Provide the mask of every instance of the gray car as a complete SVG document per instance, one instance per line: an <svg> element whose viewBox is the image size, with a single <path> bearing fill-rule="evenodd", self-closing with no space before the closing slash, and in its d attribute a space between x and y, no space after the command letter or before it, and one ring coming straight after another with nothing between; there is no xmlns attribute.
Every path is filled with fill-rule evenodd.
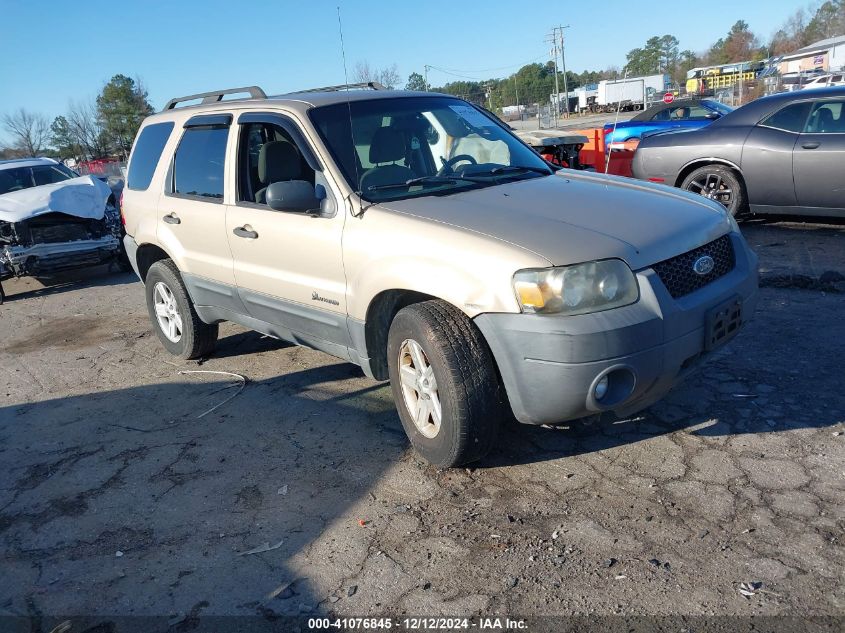
<svg viewBox="0 0 845 633"><path fill-rule="evenodd" d="M720 202L736 215L744 212L802 214L820 216L845 216L845 87L776 94L753 101L700 130L652 135L644 138L638 147L633 160L632 171L636 178L678 187Z"/></svg>

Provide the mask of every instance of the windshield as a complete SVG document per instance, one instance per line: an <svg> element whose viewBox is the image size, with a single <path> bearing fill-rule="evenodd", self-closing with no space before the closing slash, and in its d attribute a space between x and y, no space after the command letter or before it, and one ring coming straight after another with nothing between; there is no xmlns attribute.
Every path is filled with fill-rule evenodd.
<svg viewBox="0 0 845 633"><path fill-rule="evenodd" d="M377 202L427 195L443 195L474 188L494 185L513 180L542 177L552 173L550 167L532 150L520 142L492 117L466 102L452 98L435 96L380 99L337 104L315 108L310 113L313 122L347 181L365 200Z"/></svg>
<svg viewBox="0 0 845 633"><path fill-rule="evenodd" d="M64 181L77 176L71 170L60 164L41 165L13 168L0 170L0 195L29 188Z"/></svg>
<svg viewBox="0 0 845 633"><path fill-rule="evenodd" d="M706 105L709 108L723 115L727 114L733 111L735 108L724 104L718 101L712 100L703 100L702 104Z"/></svg>

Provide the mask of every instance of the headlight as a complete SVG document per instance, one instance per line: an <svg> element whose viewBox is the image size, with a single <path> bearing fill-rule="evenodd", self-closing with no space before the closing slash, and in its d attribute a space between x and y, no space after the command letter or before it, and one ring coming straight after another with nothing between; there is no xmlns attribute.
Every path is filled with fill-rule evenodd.
<svg viewBox="0 0 845 633"><path fill-rule="evenodd" d="M514 288L523 312L530 313L574 315L600 311L623 306L636 302L639 297L639 289L633 272L622 260L610 259L569 266L541 269L530 269L517 272L514 276Z"/></svg>

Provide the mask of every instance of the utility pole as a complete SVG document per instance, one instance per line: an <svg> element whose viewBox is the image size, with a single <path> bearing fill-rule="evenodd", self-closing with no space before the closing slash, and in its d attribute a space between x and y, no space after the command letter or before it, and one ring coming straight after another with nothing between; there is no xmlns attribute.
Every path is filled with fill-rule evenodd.
<svg viewBox="0 0 845 633"><path fill-rule="evenodd" d="M484 85L487 99L487 109L493 112L492 101L492 95L493 83L488 83Z"/></svg>
<svg viewBox="0 0 845 633"><path fill-rule="evenodd" d="M559 91L559 83L557 59L557 39L554 31L549 35L552 46L553 44L552 56L554 64L555 90L555 97L553 100L553 109L554 127L557 128L558 124L558 116L560 92Z"/></svg>
<svg viewBox="0 0 845 633"><path fill-rule="evenodd" d="M567 119L570 113L569 108L569 102L568 85L565 62L564 38L563 29L570 28L570 24L565 26L553 27L553 34L558 35L560 39L560 46L562 69L564 82L565 104L565 115Z"/></svg>
<svg viewBox="0 0 845 633"><path fill-rule="evenodd" d="M425 76L424 79L425 87L425 91L429 91L428 74L428 73L430 66L425 64L424 68L424 72Z"/></svg>

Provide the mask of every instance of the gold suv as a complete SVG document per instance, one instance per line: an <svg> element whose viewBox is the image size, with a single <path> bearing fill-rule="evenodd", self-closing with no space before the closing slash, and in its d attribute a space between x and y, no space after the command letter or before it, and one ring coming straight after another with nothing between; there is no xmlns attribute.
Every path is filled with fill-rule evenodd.
<svg viewBox="0 0 845 633"><path fill-rule="evenodd" d="M756 260L731 217L720 204L685 192L585 171L562 170L550 165L491 114L451 95L384 90L370 84L327 88L269 98L256 86L177 98L143 123L132 150L123 202L127 253L145 288L151 322L163 345L174 355L195 359L212 353L221 321L232 321L268 335L320 350L359 365L371 379L390 380L401 421L414 447L433 464L445 467L480 459L487 453L506 414L528 424L555 424L609 410L625 415L652 404L709 352L731 339L753 312L757 286Z"/></svg>

